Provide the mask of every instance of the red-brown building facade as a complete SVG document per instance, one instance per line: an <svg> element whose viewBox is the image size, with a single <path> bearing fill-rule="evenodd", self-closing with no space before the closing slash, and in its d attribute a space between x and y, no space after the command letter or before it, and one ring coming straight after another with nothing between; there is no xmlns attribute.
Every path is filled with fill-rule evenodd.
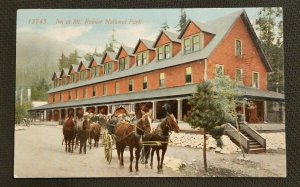
<svg viewBox="0 0 300 187"><path fill-rule="evenodd" d="M105 114L113 112L116 107L122 106L132 112L139 109L141 105L146 105L153 110L155 120L161 118L161 106L167 102L172 106L173 112L179 121L185 121L189 115L190 107L187 101L188 97L194 92L197 85L206 80L212 80L220 73L228 76L232 79L237 81L243 94L242 98L255 103L257 107L255 119L251 119L250 112L245 104L237 109L240 113L245 113L247 122L261 122L268 121L268 111L267 102L278 102L282 107L284 99L282 94L267 91L267 76L272 70L264 55L259 42L245 11L240 11L206 23L199 23L190 19L184 30L180 33L174 33L162 30L154 41L139 39L134 48L122 45L116 53L107 51L101 58L96 56L89 62L82 61L79 65L73 65L68 69L64 69L60 72L53 72L53 88L49 90L49 104L31 109L31 111L45 112L48 120L58 120L65 117L68 110L77 111L80 107L90 112L100 112ZM284 121L283 114L279 120Z"/></svg>

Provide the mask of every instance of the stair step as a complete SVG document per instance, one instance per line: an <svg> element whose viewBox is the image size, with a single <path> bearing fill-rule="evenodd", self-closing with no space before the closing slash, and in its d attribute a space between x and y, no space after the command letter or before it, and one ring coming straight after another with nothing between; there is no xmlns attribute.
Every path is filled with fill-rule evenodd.
<svg viewBox="0 0 300 187"><path fill-rule="evenodd" d="M249 145L259 144L257 141L251 141L250 140Z"/></svg>
<svg viewBox="0 0 300 187"><path fill-rule="evenodd" d="M251 154L261 153L266 152L266 149L262 147L263 148L253 148L249 149L248 153Z"/></svg>
<svg viewBox="0 0 300 187"><path fill-rule="evenodd" d="M252 144L254 145L249 145L250 150L251 149L256 148L264 148L259 144Z"/></svg>

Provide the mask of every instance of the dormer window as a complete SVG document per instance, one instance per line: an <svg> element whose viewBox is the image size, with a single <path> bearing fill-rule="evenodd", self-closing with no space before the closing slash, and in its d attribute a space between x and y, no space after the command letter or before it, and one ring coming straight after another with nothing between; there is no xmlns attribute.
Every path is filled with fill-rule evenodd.
<svg viewBox="0 0 300 187"><path fill-rule="evenodd" d="M85 71L81 71L80 74L80 80L86 80L86 71L84 70Z"/></svg>
<svg viewBox="0 0 300 187"><path fill-rule="evenodd" d="M165 59L167 59L171 57L170 52L170 45L166 45L165 48Z"/></svg>
<svg viewBox="0 0 300 187"><path fill-rule="evenodd" d="M106 63L104 66L104 70L105 68L104 74L111 74L113 71L113 62L108 62L110 63Z"/></svg>
<svg viewBox="0 0 300 187"><path fill-rule="evenodd" d="M136 62L137 66L141 66L142 64L142 55L140 52L138 55L137 53Z"/></svg>
<svg viewBox="0 0 300 187"><path fill-rule="evenodd" d="M148 63L147 52L143 52L142 55L142 64L144 65Z"/></svg>
<svg viewBox="0 0 300 187"><path fill-rule="evenodd" d="M195 35L185 38L183 42L183 48L184 54L187 54L195 51L199 51L202 47L203 46L202 41L203 41L202 39L202 35L196 34L198 35Z"/></svg>
<svg viewBox="0 0 300 187"><path fill-rule="evenodd" d="M193 51L197 51L200 50L200 37L198 34L196 37L195 35L192 39L192 49Z"/></svg>
<svg viewBox="0 0 300 187"><path fill-rule="evenodd" d="M91 77L96 77L97 75L97 67L95 66L96 67L92 67L91 70Z"/></svg>
<svg viewBox="0 0 300 187"><path fill-rule="evenodd" d="M119 71L121 71L127 69L128 69L129 65L128 59L126 56L125 58L121 58L119 61Z"/></svg>
<svg viewBox="0 0 300 187"><path fill-rule="evenodd" d="M67 83L67 77L63 77L63 85L66 85Z"/></svg>
<svg viewBox="0 0 300 187"><path fill-rule="evenodd" d="M75 81L75 74L71 74L70 77L71 83L74 83Z"/></svg>
<svg viewBox="0 0 300 187"><path fill-rule="evenodd" d="M163 47L159 47L158 50L158 60L160 60L164 59L164 54L163 50L164 48Z"/></svg>
<svg viewBox="0 0 300 187"><path fill-rule="evenodd" d="M184 53L189 53L191 50L191 46L190 45L191 41L190 43L190 38L188 38L184 40Z"/></svg>

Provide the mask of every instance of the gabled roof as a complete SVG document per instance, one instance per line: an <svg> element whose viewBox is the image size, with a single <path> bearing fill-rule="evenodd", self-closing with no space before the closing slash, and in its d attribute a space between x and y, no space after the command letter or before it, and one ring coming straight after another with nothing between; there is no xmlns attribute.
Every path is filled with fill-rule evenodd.
<svg viewBox="0 0 300 187"><path fill-rule="evenodd" d="M102 58L104 57L101 56L93 55L93 58L89 63L88 67L90 68L93 62L94 61L95 61L97 65L102 65Z"/></svg>
<svg viewBox="0 0 300 187"><path fill-rule="evenodd" d="M61 78L64 72L67 76L69 76L68 71L70 69L66 68L63 68L60 73L60 76L59 77Z"/></svg>
<svg viewBox="0 0 300 187"><path fill-rule="evenodd" d="M200 30L211 34L214 34L214 30L209 26L209 24L196 21L191 20L189 19L184 28L180 33L178 37L178 39L181 39L183 35L187 29L190 24L190 23L194 23Z"/></svg>
<svg viewBox="0 0 300 187"><path fill-rule="evenodd" d="M155 50L153 47L154 42L149 40L141 39L139 39L133 51L133 54L135 54L138 47L141 42L147 47L147 49L151 50Z"/></svg>
<svg viewBox="0 0 300 187"><path fill-rule="evenodd" d="M161 30L161 31L155 41L153 45L154 49L156 46L156 45L160 38L163 33L171 40L169 41L180 43L182 42L178 39L178 33L175 33L164 30Z"/></svg>
<svg viewBox="0 0 300 187"><path fill-rule="evenodd" d="M104 59L105 61L106 56L108 56L112 61L116 61L115 57L116 59L116 53L114 52L109 51L105 51L105 52L102 59L101 63L103 64Z"/></svg>
<svg viewBox="0 0 300 187"><path fill-rule="evenodd" d="M260 43L257 37L247 16L245 11L241 10L215 20L208 22L210 25L210 29L213 29L215 35L211 41L210 41L206 47L199 51L194 52L189 54L183 55L181 53L177 53L173 58L165 59L163 63L151 63L141 66L131 68L130 71L117 71L112 73L105 76L97 77L93 79L84 81L80 81L74 84L70 84L63 87L58 87L50 89L47 93L51 93L67 89L71 89L74 88L88 85L112 80L129 76L137 75L143 73L145 73L157 70L175 66L200 60L209 58L210 56L229 32L233 25L237 20L240 16L244 20L249 30L251 37L253 37L253 40L258 47L257 48L262 57L262 61L267 69L267 70L271 71L271 68L265 57L263 52L260 46ZM153 61L157 61L156 57Z"/></svg>
<svg viewBox="0 0 300 187"><path fill-rule="evenodd" d="M82 65L87 69L89 69L89 63L91 62L85 61L81 61L79 64L77 71L79 72Z"/></svg>
<svg viewBox="0 0 300 187"><path fill-rule="evenodd" d="M79 65L77 64L71 64L69 68L68 75L70 74L72 69L74 69L75 72L78 72L78 69Z"/></svg>
<svg viewBox="0 0 300 187"><path fill-rule="evenodd" d="M122 44L118 51L118 52L115 57L116 59L119 58L120 52L121 54L122 49L124 49L124 50L127 54L129 56L134 56L133 53L134 48L126 46Z"/></svg>
<svg viewBox="0 0 300 187"><path fill-rule="evenodd" d="M55 75L56 78L59 78L60 72L54 72L52 78L53 81Z"/></svg>

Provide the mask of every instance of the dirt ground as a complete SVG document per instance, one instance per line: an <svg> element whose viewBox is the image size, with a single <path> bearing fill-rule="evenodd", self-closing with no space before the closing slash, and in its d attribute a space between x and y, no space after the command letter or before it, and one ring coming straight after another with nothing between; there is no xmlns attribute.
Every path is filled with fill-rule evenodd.
<svg viewBox="0 0 300 187"><path fill-rule="evenodd" d="M113 152L113 158L111 164L107 164L104 159L103 147L94 148L88 150L86 155L78 154L77 150L73 154L64 152L64 148L61 144L62 140L62 131L61 127L36 125L36 126L25 127L24 130L15 131L15 142L14 175L18 178L32 178L70 177L209 177L213 176L224 177L286 177L286 157L285 150L274 150L259 154L246 154L246 160L239 160L240 154L222 154L211 151L207 151L208 173L204 172L203 165L202 150L188 147L169 146L166 155L170 159L174 158L182 161L183 165L176 170L171 166L165 165L163 173L158 174L156 170L157 161L155 156L153 169L148 168L140 164L140 171L130 173L128 169L129 157L129 153L127 150L124 155L125 166L120 168L115 149Z"/></svg>

